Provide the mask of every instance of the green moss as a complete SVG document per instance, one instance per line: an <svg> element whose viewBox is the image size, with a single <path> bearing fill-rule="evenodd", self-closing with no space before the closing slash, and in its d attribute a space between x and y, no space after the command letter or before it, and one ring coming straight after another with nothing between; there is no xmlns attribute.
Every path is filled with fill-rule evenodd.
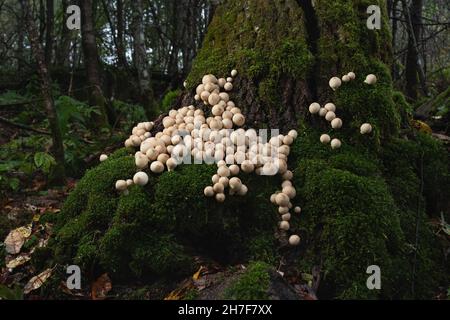
<svg viewBox="0 0 450 320"><path fill-rule="evenodd" d="M225 299L240 300L264 300L269 298L268 292L270 281L270 277L268 272L270 267L265 262L256 262L250 263L246 271L225 291L224 296Z"/></svg>
<svg viewBox="0 0 450 320"><path fill-rule="evenodd" d="M161 103L161 111L164 112L168 112L174 105L174 104L179 95L180 97L181 90L177 89L178 90L172 90L167 92L164 96Z"/></svg>

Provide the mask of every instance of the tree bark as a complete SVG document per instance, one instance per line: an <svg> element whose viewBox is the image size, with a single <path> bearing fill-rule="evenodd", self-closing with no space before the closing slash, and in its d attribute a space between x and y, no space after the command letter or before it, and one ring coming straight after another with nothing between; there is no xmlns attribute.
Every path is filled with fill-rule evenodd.
<svg viewBox="0 0 450 320"><path fill-rule="evenodd" d="M27 26L29 39L32 51L38 66L38 71L41 84L41 93L44 101L43 102L50 125L50 129L52 134L52 151L56 161L54 182L63 184L65 182L64 151L63 141L57 113L55 107L53 97L51 93L51 81L45 61L45 57L41 46L34 22L30 9L30 4L28 0L21 0L21 5L24 12L25 22Z"/></svg>
<svg viewBox="0 0 450 320"><path fill-rule="evenodd" d="M90 88L90 96L89 101L90 105L100 107L100 113L95 120L100 127L108 127L108 117L111 123L114 123L113 115L108 110L107 103L102 91L101 80L98 51L96 41L94 25L93 10L93 0L80 0L81 16L81 23L82 43L84 59L84 64L87 74L87 78Z"/></svg>
<svg viewBox="0 0 450 320"><path fill-rule="evenodd" d="M118 65L119 67L126 68L128 65L125 53L126 51L124 41L124 31L125 27L124 20L124 5L123 0L117 0L116 18L117 22L117 47Z"/></svg>
<svg viewBox="0 0 450 320"><path fill-rule="evenodd" d="M133 20L132 30L133 32L133 45L134 53L133 51L134 65L137 71L138 79L138 83L140 94L140 101L146 113L147 117L152 118L154 115L153 104L154 106L152 88L146 49L143 16L143 5L142 0L137 0L132 2Z"/></svg>
<svg viewBox="0 0 450 320"><path fill-rule="evenodd" d="M54 40L53 30L54 28L54 1L52 0L46 0L46 23L45 46L45 62L48 67L52 64L52 60Z"/></svg>
<svg viewBox="0 0 450 320"><path fill-rule="evenodd" d="M72 35L72 31L67 29L66 22L69 16L66 12L66 10L69 5L68 0L62 0L61 4L63 13L62 16L61 26L60 41L58 48L56 52L56 65L64 67L68 66L68 63L70 55L71 43Z"/></svg>

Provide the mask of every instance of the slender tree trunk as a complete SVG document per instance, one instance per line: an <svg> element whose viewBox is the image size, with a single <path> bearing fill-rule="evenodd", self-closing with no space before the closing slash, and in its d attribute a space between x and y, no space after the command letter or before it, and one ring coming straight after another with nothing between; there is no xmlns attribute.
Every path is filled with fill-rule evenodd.
<svg viewBox="0 0 450 320"><path fill-rule="evenodd" d="M140 93L140 102L144 108L148 117L150 118L154 116L153 99L153 94L151 86L151 82L146 50L144 29L143 24L143 5L142 0L137 0L132 2L133 6L133 27L132 25L133 33L134 65L137 71L138 77L138 82Z"/></svg>
<svg viewBox="0 0 450 320"><path fill-rule="evenodd" d="M66 12L66 10L69 5L68 0L62 0L62 8L63 12L62 17L61 26L60 43L56 52L56 65L61 66L67 66L69 61L72 35L72 31L67 29L66 22L69 16Z"/></svg>
<svg viewBox="0 0 450 320"><path fill-rule="evenodd" d="M46 23L45 46L45 61L47 66L50 66L52 63L53 48L54 40L53 32L54 26L54 1L52 0L46 0Z"/></svg>
<svg viewBox="0 0 450 320"><path fill-rule="evenodd" d="M124 41L124 30L125 26L124 21L124 6L123 0L118 0L117 3L116 15L117 23L117 49L118 63L119 67L126 68L128 64L127 65L127 61L125 53L126 51Z"/></svg>
<svg viewBox="0 0 450 320"><path fill-rule="evenodd" d="M108 110L107 103L102 91L100 71L99 60L94 27L93 10L93 0L80 0L81 16L81 23L82 43L84 58L84 63L87 74L87 78L90 88L90 97L89 101L90 105L97 106L100 108L100 114L95 120L100 128L108 126L108 117L111 123L114 123L113 115Z"/></svg>
<svg viewBox="0 0 450 320"><path fill-rule="evenodd" d="M24 43L25 31L26 31L23 25L23 10L21 7L19 12L17 22L17 32L18 36L17 41L17 49L16 53L17 61L17 70L19 75L22 73L24 65Z"/></svg>
<svg viewBox="0 0 450 320"><path fill-rule="evenodd" d="M27 26L29 39L34 57L37 63L41 86L41 92L44 102L45 109L50 125L52 136L52 151L56 160L56 164L54 182L61 183L65 183L64 151L62 136L58 121L58 117L51 92L51 81L45 61L45 57L41 46L34 22L33 18L31 15L30 4L28 0L20 0L23 9Z"/></svg>

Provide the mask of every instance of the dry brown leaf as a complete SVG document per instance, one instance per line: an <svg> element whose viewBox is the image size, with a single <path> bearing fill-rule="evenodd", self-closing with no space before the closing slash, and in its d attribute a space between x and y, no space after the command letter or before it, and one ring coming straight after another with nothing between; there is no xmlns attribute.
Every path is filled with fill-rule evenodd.
<svg viewBox="0 0 450 320"><path fill-rule="evenodd" d="M30 260L31 258L31 256L27 254L23 254L25 255L20 255L15 258L7 263L6 266L9 269L13 269L24 264Z"/></svg>
<svg viewBox="0 0 450 320"><path fill-rule="evenodd" d="M6 238L4 242L5 246L7 252L11 254L15 254L19 253L27 237L28 238L31 234L31 229L28 225L27 227L20 227L11 231Z"/></svg>
<svg viewBox="0 0 450 320"><path fill-rule="evenodd" d="M203 266L200 266L199 270L192 276L193 281L194 280L198 280L201 276L201 274L204 268Z"/></svg>
<svg viewBox="0 0 450 320"><path fill-rule="evenodd" d="M169 293L164 299L165 300L181 300L185 294L189 289L194 288L194 286L191 280L189 279L187 279L182 282L179 288L176 289Z"/></svg>
<svg viewBox="0 0 450 320"><path fill-rule="evenodd" d="M103 273L92 285L91 296L93 300L101 300L105 299L108 293L112 288L112 283L107 273Z"/></svg>
<svg viewBox="0 0 450 320"><path fill-rule="evenodd" d="M50 268L44 271L38 275L31 278L24 288L24 294L27 294L36 289L40 288L51 275L53 270L54 269Z"/></svg>

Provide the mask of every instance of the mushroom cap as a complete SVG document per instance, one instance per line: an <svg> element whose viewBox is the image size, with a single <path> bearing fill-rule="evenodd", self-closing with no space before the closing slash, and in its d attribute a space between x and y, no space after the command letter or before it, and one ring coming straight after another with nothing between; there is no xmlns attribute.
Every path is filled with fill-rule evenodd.
<svg viewBox="0 0 450 320"><path fill-rule="evenodd" d="M318 111L319 116L323 117L327 114L328 110L324 108L320 108L319 113Z"/></svg>
<svg viewBox="0 0 450 320"><path fill-rule="evenodd" d="M281 206L278 208L278 212L281 214L285 214L289 212L289 208L286 206Z"/></svg>
<svg viewBox="0 0 450 320"><path fill-rule="evenodd" d="M371 124L367 123L363 123L360 128L360 133L363 134L367 134L371 132L372 131L372 127Z"/></svg>
<svg viewBox="0 0 450 320"><path fill-rule="evenodd" d="M240 196L244 196L246 195L248 191L248 187L245 185L243 183L237 193Z"/></svg>
<svg viewBox="0 0 450 320"><path fill-rule="evenodd" d="M335 138L331 140L331 147L332 149L336 149L341 147L341 141L339 139Z"/></svg>
<svg viewBox="0 0 450 320"><path fill-rule="evenodd" d="M225 91L231 91L233 88L233 86L231 82L226 82L224 86Z"/></svg>
<svg viewBox="0 0 450 320"><path fill-rule="evenodd" d="M220 96L216 93L211 93L208 97L208 102L209 104L214 106L215 105L220 101Z"/></svg>
<svg viewBox="0 0 450 320"><path fill-rule="evenodd" d="M285 180L292 180L293 176L293 175L292 171L288 170L282 175L282 178Z"/></svg>
<svg viewBox="0 0 450 320"><path fill-rule="evenodd" d="M377 77L373 74L368 74L366 77L365 81L363 81L367 84L370 84L371 85L376 83L377 81Z"/></svg>
<svg viewBox="0 0 450 320"><path fill-rule="evenodd" d="M230 188L236 191L237 191L241 188L242 184L242 183L240 179L236 177L232 177L229 181L229 184Z"/></svg>
<svg viewBox="0 0 450 320"><path fill-rule="evenodd" d="M245 117L241 113L237 113L233 115L232 120L235 125L240 126L244 125L245 121Z"/></svg>
<svg viewBox="0 0 450 320"><path fill-rule="evenodd" d="M205 187L204 191L204 195L208 197L210 197L214 196L214 191L212 186L208 186L206 187Z"/></svg>
<svg viewBox="0 0 450 320"><path fill-rule="evenodd" d="M292 136L288 135L286 135L285 137L284 135L283 142L286 145L291 145L293 143L294 139Z"/></svg>
<svg viewBox="0 0 450 320"><path fill-rule="evenodd" d="M240 169L238 165L233 164L229 166L230 173L233 177L234 176L238 174L239 174ZM233 157L234 159L234 156Z"/></svg>
<svg viewBox="0 0 450 320"><path fill-rule="evenodd" d="M352 79L347 75L344 75L343 77L342 75L342 81L344 82L348 82Z"/></svg>
<svg viewBox="0 0 450 320"><path fill-rule="evenodd" d="M289 244L293 246L297 246L300 242L300 237L297 235L291 235L288 240Z"/></svg>
<svg viewBox="0 0 450 320"><path fill-rule="evenodd" d="M342 120L340 118L336 118L331 121L331 127L334 129L338 129L342 127Z"/></svg>
<svg viewBox="0 0 450 320"><path fill-rule="evenodd" d="M244 160L241 164L241 170L246 173L250 173L250 172L254 171L254 164L249 160Z"/></svg>
<svg viewBox="0 0 450 320"><path fill-rule="evenodd" d="M164 171L164 164L162 162L158 161L153 161L150 166L150 170L155 173L160 173Z"/></svg>
<svg viewBox="0 0 450 320"><path fill-rule="evenodd" d="M116 190L121 191L123 191L127 189L127 182L124 180L117 180L115 184L115 186Z"/></svg>
<svg viewBox="0 0 450 320"><path fill-rule="evenodd" d="M297 205L294 209L295 214L296 213L300 213L301 212L301 208L298 206Z"/></svg>
<svg viewBox="0 0 450 320"><path fill-rule="evenodd" d="M298 132L295 130L290 130L288 133L288 135L292 137L294 139L296 139L298 135Z"/></svg>
<svg viewBox="0 0 450 320"><path fill-rule="evenodd" d="M325 116L325 118L327 121L331 121L336 118L336 114L332 111L328 111Z"/></svg>
<svg viewBox="0 0 450 320"><path fill-rule="evenodd" d="M290 221L291 217L291 214L290 213L286 213L282 215L281 218L283 221Z"/></svg>
<svg viewBox="0 0 450 320"><path fill-rule="evenodd" d="M128 179L126 180L127 186L130 186L134 184L133 180L132 179Z"/></svg>
<svg viewBox="0 0 450 320"><path fill-rule="evenodd" d="M134 175L133 180L134 184L141 186L143 186L147 184L149 179L148 175L144 172L140 171L141 172L138 172Z"/></svg>
<svg viewBox="0 0 450 320"><path fill-rule="evenodd" d="M327 134L322 134L320 137L320 142L324 144L325 144L329 143L331 139L329 135Z"/></svg>
<svg viewBox="0 0 450 320"><path fill-rule="evenodd" d="M351 71L352 72L350 72L347 74L351 80L355 79L356 77L355 73Z"/></svg>
<svg viewBox="0 0 450 320"><path fill-rule="evenodd" d="M218 174L214 174L211 179L213 184L217 183L219 181L220 177Z"/></svg>
<svg viewBox="0 0 450 320"><path fill-rule="evenodd" d="M135 164L139 169L143 169L147 167L148 165L149 160L147 156L143 154L139 154L135 159Z"/></svg>
<svg viewBox="0 0 450 320"><path fill-rule="evenodd" d="M233 69L231 72L231 76L233 77L237 76L238 73L237 70Z"/></svg>
<svg viewBox="0 0 450 320"><path fill-rule="evenodd" d="M289 202L289 197L284 193L278 193L276 196L275 200L277 205L285 207L288 206Z"/></svg>
<svg viewBox="0 0 450 320"><path fill-rule="evenodd" d="M224 185L219 182L217 183L215 183L213 187L214 192L219 193L223 193L225 187L224 186Z"/></svg>
<svg viewBox="0 0 450 320"><path fill-rule="evenodd" d="M99 158L100 162L106 161L108 158L109 157L105 154L101 154Z"/></svg>
<svg viewBox="0 0 450 320"><path fill-rule="evenodd" d="M280 222L279 227L281 230L285 230L285 231L289 230L290 226L288 221L284 221L284 220Z"/></svg>
<svg viewBox="0 0 450 320"><path fill-rule="evenodd" d="M342 85L340 84L342 83L340 78L336 77L332 77L329 81L329 86L334 90L335 90Z"/></svg>
<svg viewBox="0 0 450 320"><path fill-rule="evenodd" d="M296 189L292 186L285 186L284 188L283 186L282 192L286 194L287 196L288 194L289 199L291 199L295 197L296 195Z"/></svg>
<svg viewBox="0 0 450 320"><path fill-rule="evenodd" d="M219 166L217 170L217 174L221 177L229 177L230 175L230 169L226 166Z"/></svg>
<svg viewBox="0 0 450 320"><path fill-rule="evenodd" d="M315 114L318 113L321 107L319 103L315 102L311 103L309 107L309 111L311 114Z"/></svg>
<svg viewBox="0 0 450 320"><path fill-rule="evenodd" d="M274 204L276 204L275 200L276 194L272 194L270 197L270 202Z"/></svg>
<svg viewBox="0 0 450 320"><path fill-rule="evenodd" d="M328 102L330 103L325 104L324 108L328 110L328 111L332 111L334 112L336 111L336 107L334 103Z"/></svg>
<svg viewBox="0 0 450 320"><path fill-rule="evenodd" d="M220 177L218 183L222 184L224 187L228 187L229 183L229 178L225 177Z"/></svg>
<svg viewBox="0 0 450 320"><path fill-rule="evenodd" d="M172 169L176 168L177 164L178 164L176 160L172 158L169 158L168 160L167 158L166 165L169 171L174 170Z"/></svg>
<svg viewBox="0 0 450 320"><path fill-rule="evenodd" d="M224 202L225 198L225 194L223 193L217 193L215 196L216 201L219 202Z"/></svg>

